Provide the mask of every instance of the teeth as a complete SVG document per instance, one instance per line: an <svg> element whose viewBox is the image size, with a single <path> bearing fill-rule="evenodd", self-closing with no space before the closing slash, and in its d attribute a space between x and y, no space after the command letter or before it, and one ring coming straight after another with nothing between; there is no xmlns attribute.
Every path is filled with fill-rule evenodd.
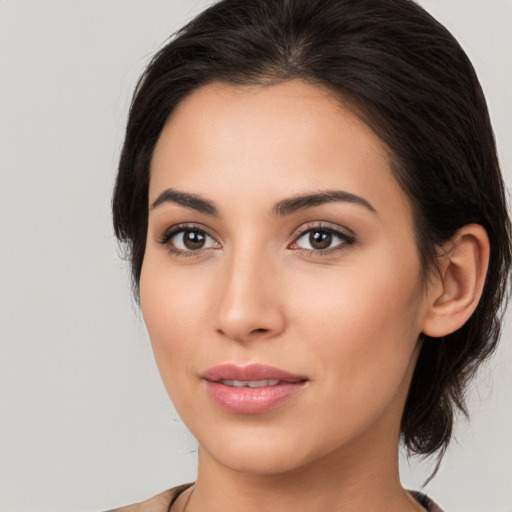
<svg viewBox="0 0 512 512"><path fill-rule="evenodd" d="M267 379L269 380L250 381L232 380L219 380L223 384L232 387L248 387L253 388L269 386L276 386L279 382L279 380L273 380Z"/></svg>

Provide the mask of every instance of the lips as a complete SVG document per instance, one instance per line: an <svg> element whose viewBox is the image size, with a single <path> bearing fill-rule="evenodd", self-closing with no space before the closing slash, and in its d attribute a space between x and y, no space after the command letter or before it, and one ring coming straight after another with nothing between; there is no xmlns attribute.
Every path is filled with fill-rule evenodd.
<svg viewBox="0 0 512 512"><path fill-rule="evenodd" d="M231 364L226 364L212 367L201 375L205 386L206 392L216 405L229 412L240 414L257 414L269 411L278 405L290 399L303 389L307 382L307 378L293 374L275 367L259 364L253 364L246 366L238 366Z"/></svg>

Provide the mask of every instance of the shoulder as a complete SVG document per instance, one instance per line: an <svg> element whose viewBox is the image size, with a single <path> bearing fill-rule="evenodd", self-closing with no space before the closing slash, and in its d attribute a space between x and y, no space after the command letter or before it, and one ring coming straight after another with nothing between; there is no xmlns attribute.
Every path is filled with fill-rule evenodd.
<svg viewBox="0 0 512 512"><path fill-rule="evenodd" d="M190 487L192 483L187 483L162 492L145 501L125 506L107 511L108 512L169 512L170 508L181 493Z"/></svg>
<svg viewBox="0 0 512 512"><path fill-rule="evenodd" d="M443 512L443 510L434 502L427 496L421 493L414 491L409 491L412 496L429 512Z"/></svg>

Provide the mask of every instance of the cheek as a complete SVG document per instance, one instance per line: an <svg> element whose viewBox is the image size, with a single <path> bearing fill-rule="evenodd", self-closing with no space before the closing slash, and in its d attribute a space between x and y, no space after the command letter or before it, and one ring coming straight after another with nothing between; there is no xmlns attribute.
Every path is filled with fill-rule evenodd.
<svg viewBox="0 0 512 512"><path fill-rule="evenodd" d="M322 427L326 445L349 438L372 424L387 411L396 416L401 414L401 406L409 385L410 371L415 361L414 355L418 333L417 325L418 301L421 291L420 284L411 284L413 274L409 274L409 280L402 279L399 272L377 273L367 268L359 276L354 272L341 272L322 277L318 275L307 284L308 293L293 293L290 297L303 297L295 300L294 318L289 321L293 331L292 337L303 342L301 358L314 370L315 385L322 399L311 403L310 407L328 428Z"/></svg>
<svg viewBox="0 0 512 512"><path fill-rule="evenodd" d="M156 362L166 388L171 394L172 377L184 372L190 372L193 358L197 356L197 346L193 343L199 339L199 329L204 325L205 303L206 298L204 289L199 289L192 274L180 272L172 272L172 268L165 261L165 257L148 253L143 265L140 280L140 297L143 316L151 342Z"/></svg>
<svg viewBox="0 0 512 512"><path fill-rule="evenodd" d="M168 256L165 251L147 250L141 272L140 283L140 297L143 314L149 333L155 335L155 340L158 341L168 337L180 339L200 323L205 310L205 302L208 298L207 289L208 285L205 279L205 273L200 271L197 266L192 265L178 268L169 264Z"/></svg>
<svg viewBox="0 0 512 512"><path fill-rule="evenodd" d="M421 292L421 282L418 263L415 255L400 260L401 264L397 265L391 252L391 257L379 259L379 263L361 261L358 267L348 265L344 268L320 268L313 273L303 274L292 282L296 288L288 293L294 302L290 304L290 326L297 331L296 336L308 344L309 357L317 359L327 378L338 379L341 374L351 383L359 379L363 386L374 383L377 376L382 379L389 378L395 368L398 379L408 364L419 334ZM334 364L340 371L332 372Z"/></svg>

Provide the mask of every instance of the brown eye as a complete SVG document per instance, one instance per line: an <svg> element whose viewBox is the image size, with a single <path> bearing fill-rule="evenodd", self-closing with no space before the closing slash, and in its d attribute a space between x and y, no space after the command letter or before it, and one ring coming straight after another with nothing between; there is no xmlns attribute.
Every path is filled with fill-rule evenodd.
<svg viewBox="0 0 512 512"><path fill-rule="evenodd" d="M199 251L203 249L218 248L219 244L205 231L201 229L193 227L177 227L165 234L159 243L166 246L170 252L179 253L190 253Z"/></svg>
<svg viewBox="0 0 512 512"><path fill-rule="evenodd" d="M354 236L343 231L329 227L313 227L302 232L291 246L292 249L303 249L320 253L322 252L328 254L338 249L342 249L346 246L353 244L356 241Z"/></svg>
<svg viewBox="0 0 512 512"><path fill-rule="evenodd" d="M189 250L197 250L202 248L205 244L206 238L204 233L197 231L193 231L187 230L183 232L183 245Z"/></svg>
<svg viewBox="0 0 512 512"><path fill-rule="evenodd" d="M312 248L316 250L320 250L327 249L331 245L333 236L330 232L322 231L311 231L309 234L309 242Z"/></svg>

